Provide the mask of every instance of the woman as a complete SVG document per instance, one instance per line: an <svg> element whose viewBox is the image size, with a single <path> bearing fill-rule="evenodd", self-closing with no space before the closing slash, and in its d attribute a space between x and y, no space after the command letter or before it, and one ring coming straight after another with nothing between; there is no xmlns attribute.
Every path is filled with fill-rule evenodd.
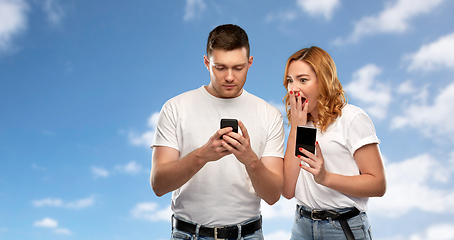
<svg viewBox="0 0 454 240"><path fill-rule="evenodd" d="M338 78L335 65L328 53L317 47L310 47L298 51L289 58L286 65L284 84L288 92L284 99L287 109L287 116L291 127L284 159L284 182L283 197L290 199L295 197L297 201L297 209L291 239L371 239L370 227L366 216L368 197L383 196L386 190L386 182L385 173L380 151L378 146L379 142L372 121L362 109L346 103L346 95ZM299 147L299 151L308 157L295 156L296 134L298 125L302 126L317 127L315 154Z"/></svg>

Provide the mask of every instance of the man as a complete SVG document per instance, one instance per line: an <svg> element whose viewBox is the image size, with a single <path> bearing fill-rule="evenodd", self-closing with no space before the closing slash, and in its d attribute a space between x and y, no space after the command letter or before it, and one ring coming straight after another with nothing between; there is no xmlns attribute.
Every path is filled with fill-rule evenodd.
<svg viewBox="0 0 454 240"><path fill-rule="evenodd" d="M283 154L284 134L282 116L278 110L263 100L243 90L249 68L253 61L246 32L238 26L229 24L219 26L212 30L208 38L207 53L204 57L204 63L210 74L210 84L169 99L163 106L158 120L155 137L152 146L153 150L151 176L151 186L158 197L172 191L172 239L189 239L202 237L208 239L263 239L261 228L260 201L262 199L271 205L279 200L283 185ZM221 118L237 119L240 132L236 133L229 127L220 129Z"/></svg>

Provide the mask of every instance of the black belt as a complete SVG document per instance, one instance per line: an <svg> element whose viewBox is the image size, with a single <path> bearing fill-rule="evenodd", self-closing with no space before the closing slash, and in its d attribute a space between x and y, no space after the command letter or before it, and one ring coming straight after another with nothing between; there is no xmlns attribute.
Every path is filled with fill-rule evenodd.
<svg viewBox="0 0 454 240"><path fill-rule="evenodd" d="M237 226L213 227L207 227L201 226L199 229L199 236L211 237L217 239L237 239L238 237L239 230ZM197 233L196 232L197 225L180 220L172 216L173 221L172 222L172 227L181 231L187 232L193 234ZM261 229L262 221L261 217L255 221L242 225L241 226L241 237L251 234L260 229Z"/></svg>
<svg viewBox="0 0 454 240"><path fill-rule="evenodd" d="M297 205L297 208L301 216L304 217L309 218L313 220L328 220L326 219L338 220L344 232L344 233L348 240L353 240L355 239L350 227L348 224L347 220L360 214L360 212L357 208L353 208L353 209L344 213L339 213L332 210L314 210L310 211L304 210L301 206Z"/></svg>

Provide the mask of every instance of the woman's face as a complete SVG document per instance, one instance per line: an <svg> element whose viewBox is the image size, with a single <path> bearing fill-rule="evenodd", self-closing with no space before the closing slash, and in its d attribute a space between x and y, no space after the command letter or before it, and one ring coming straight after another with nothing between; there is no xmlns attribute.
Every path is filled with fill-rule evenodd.
<svg viewBox="0 0 454 240"><path fill-rule="evenodd" d="M288 82L287 90L294 92L297 97L299 92L304 108L304 103L307 99L308 111L315 120L317 120L318 114L317 107L319 94L318 81L315 73L310 65L304 61L300 60L294 60L289 64L288 71L286 78Z"/></svg>

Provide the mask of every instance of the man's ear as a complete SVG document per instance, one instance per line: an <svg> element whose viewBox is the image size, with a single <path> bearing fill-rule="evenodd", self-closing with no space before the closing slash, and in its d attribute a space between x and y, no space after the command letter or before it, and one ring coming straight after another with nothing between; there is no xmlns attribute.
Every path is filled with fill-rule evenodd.
<svg viewBox="0 0 454 240"><path fill-rule="evenodd" d="M204 63L208 71L210 71L210 67L209 69L210 65L210 63L208 58L205 54L203 58L204 58Z"/></svg>
<svg viewBox="0 0 454 240"><path fill-rule="evenodd" d="M250 56L248 62L248 70L250 68L253 62L253 56Z"/></svg>

